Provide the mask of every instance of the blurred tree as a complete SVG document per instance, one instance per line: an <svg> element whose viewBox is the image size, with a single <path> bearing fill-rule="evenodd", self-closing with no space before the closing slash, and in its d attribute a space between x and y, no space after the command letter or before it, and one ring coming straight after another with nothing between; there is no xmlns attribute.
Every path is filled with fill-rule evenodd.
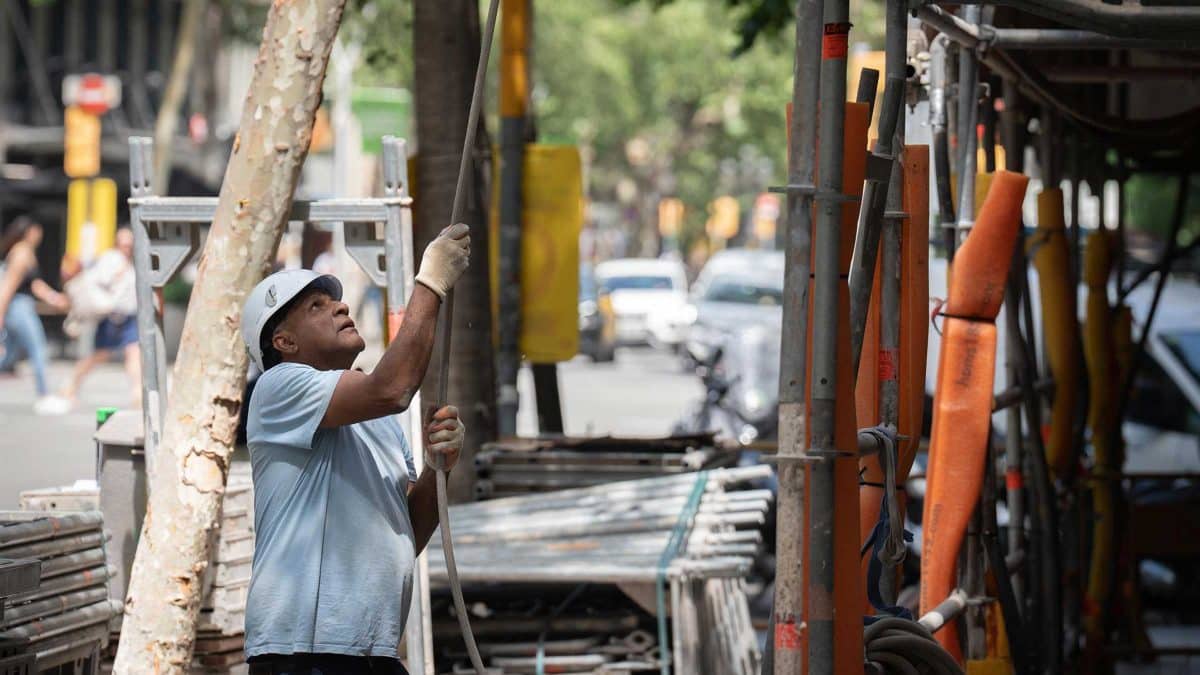
<svg viewBox="0 0 1200 675"><path fill-rule="evenodd" d="M532 114L542 142L579 144L585 160L590 200L620 203L635 252L654 253L658 198L677 195L688 207L679 243L684 252L702 235L709 202L723 193L736 196L747 214L757 192L782 181L786 147L784 109L790 99L793 46L790 32L792 0L534 0L534 82ZM358 0L361 11L348 16L342 39L359 36L365 52L356 83L410 87L413 80L412 4L374 0ZM883 0L851 0L855 41L876 49L882 46ZM493 93L496 77L488 77Z"/></svg>
<svg viewBox="0 0 1200 675"><path fill-rule="evenodd" d="M412 20L412 48L417 136L414 227L415 251L421 251L450 221L481 42L480 9L476 0L414 0ZM456 299L450 360L452 364L445 401L434 399L438 366L432 365L421 392L426 405L449 403L457 405L468 433L460 459L465 467L473 467L473 455L484 443L496 439L496 400L487 225L490 166L490 143L485 124L480 124L473 144L474 170L467 180L462 221L471 226L472 263L455 288ZM460 469L449 476L449 495L451 503L474 500L474 472ZM434 353L435 365L441 354Z"/></svg>

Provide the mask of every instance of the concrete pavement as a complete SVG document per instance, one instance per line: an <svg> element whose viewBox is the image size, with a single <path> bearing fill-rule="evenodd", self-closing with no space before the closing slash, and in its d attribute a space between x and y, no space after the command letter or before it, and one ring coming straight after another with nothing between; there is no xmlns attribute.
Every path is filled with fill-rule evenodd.
<svg viewBox="0 0 1200 675"><path fill-rule="evenodd" d="M67 485L77 480L95 478L95 448L91 437L95 429L95 409L106 406L126 407L129 402L128 386L120 363L100 365L82 387L75 410L63 416L45 417L33 414L34 389L27 365L22 363L19 377L0 379L0 453L6 466L0 473L0 509L16 509L21 490ZM697 378L680 370L677 359L646 349L619 351L615 363L594 364L582 358L560 366L560 385L567 433L575 435L666 435L674 421L703 393ZM531 375L526 369L519 382L522 402L518 428L523 435L534 433L536 419ZM71 374L72 362L52 361L49 377L52 389L60 388Z"/></svg>

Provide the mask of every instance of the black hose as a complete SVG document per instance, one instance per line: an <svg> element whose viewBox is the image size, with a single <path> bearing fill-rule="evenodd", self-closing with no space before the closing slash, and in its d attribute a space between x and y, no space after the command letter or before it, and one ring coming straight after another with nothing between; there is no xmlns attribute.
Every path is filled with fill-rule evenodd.
<svg viewBox="0 0 1200 675"><path fill-rule="evenodd" d="M931 632L924 626L917 622L897 617L884 617L867 626L864 632L864 644L867 662L876 665L886 673L902 675L929 673L933 675L962 675L963 671L950 654L935 641Z"/></svg>
<svg viewBox="0 0 1200 675"><path fill-rule="evenodd" d="M901 656L915 666L919 664L928 668L933 675L963 675L963 670L950 654L935 642L915 635L900 633L881 637L868 644L867 651L867 659L874 661L883 653Z"/></svg>
<svg viewBox="0 0 1200 675"><path fill-rule="evenodd" d="M933 131L933 146L939 217L940 224L948 262L952 261L957 246L956 229L956 212L953 199L950 176L951 172L949 156L949 144L946 130L943 128Z"/></svg>

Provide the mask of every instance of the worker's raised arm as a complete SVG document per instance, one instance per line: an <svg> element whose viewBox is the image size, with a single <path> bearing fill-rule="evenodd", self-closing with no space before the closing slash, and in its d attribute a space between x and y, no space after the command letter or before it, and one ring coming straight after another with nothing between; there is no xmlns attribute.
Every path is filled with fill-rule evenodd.
<svg viewBox="0 0 1200 675"><path fill-rule="evenodd" d="M468 266L470 251L469 227L460 223L444 229L426 249L416 278L417 282L398 333L372 372L345 371L340 377L320 426L324 428L341 426L405 411L424 379L432 351L439 308L442 300Z"/></svg>

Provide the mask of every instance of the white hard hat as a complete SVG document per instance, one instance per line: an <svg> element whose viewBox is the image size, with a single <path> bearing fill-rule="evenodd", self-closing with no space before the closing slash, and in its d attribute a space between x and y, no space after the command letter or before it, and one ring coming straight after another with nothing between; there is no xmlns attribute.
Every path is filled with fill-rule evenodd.
<svg viewBox="0 0 1200 675"><path fill-rule="evenodd" d="M261 370L265 370L261 344L261 332L269 320L290 301L312 285L327 293L335 300L340 300L342 296L342 286L339 280L331 275L323 275L308 269L296 269L277 272L265 278L248 295L243 308L241 323L243 339L253 361Z"/></svg>

